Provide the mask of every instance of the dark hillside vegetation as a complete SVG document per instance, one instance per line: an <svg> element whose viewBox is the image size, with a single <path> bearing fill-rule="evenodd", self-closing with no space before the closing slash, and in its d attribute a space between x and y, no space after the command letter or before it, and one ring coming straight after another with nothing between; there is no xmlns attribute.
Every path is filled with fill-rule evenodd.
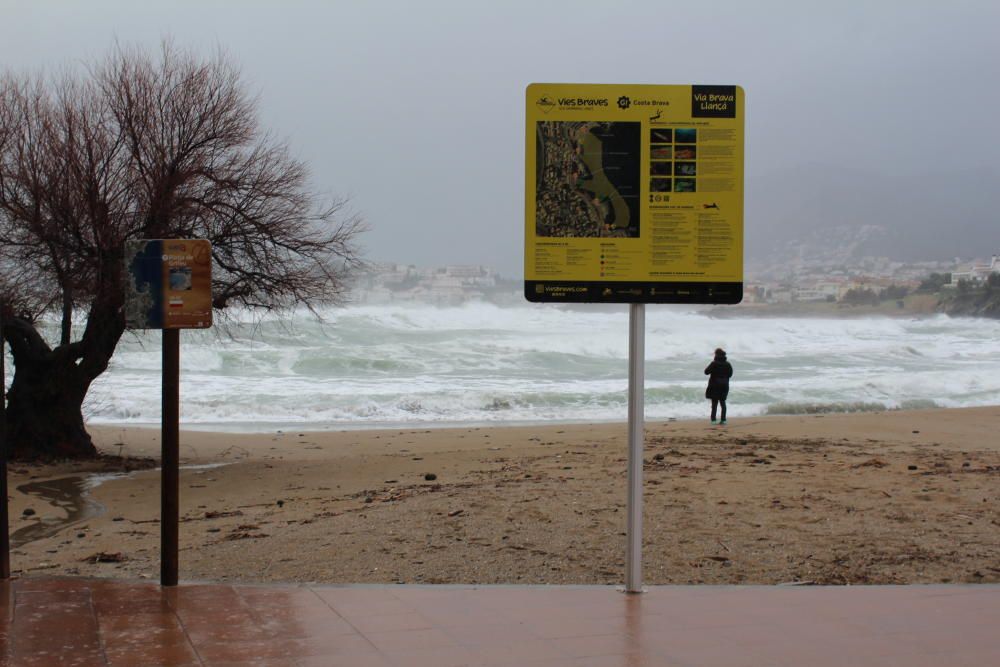
<svg viewBox="0 0 1000 667"><path fill-rule="evenodd" d="M993 273L984 283L975 284L964 281L960 281L957 289L942 294L939 304L939 310L953 316L969 316L995 318L1000 319L1000 274Z"/></svg>

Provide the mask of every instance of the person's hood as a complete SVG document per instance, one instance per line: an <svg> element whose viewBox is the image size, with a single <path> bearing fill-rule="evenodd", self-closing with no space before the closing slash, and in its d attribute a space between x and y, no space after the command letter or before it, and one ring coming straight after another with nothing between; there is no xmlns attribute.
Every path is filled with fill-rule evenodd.
<svg viewBox="0 0 1000 667"><path fill-rule="evenodd" d="M716 354L714 358L715 358L716 361L726 361L727 357L726 353L719 353L721 354Z"/></svg>

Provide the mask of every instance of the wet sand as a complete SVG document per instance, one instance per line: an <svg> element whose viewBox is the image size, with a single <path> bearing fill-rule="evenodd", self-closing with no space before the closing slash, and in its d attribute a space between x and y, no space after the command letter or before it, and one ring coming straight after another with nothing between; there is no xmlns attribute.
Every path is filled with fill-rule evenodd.
<svg viewBox="0 0 1000 667"><path fill-rule="evenodd" d="M621 583L624 566L626 424L598 424L307 433L299 431L249 435L182 431L180 578L187 580L418 583ZM644 579L649 583L773 584L790 582L832 584L1000 582L1000 407L985 408L736 419L725 428L691 421L646 424ZM19 546L11 554L15 572L157 579L159 570L159 472L142 469L99 485L87 500L104 512ZM69 510L17 489L24 484L114 470L118 464L159 455L159 430L91 427L97 445L109 456L98 464L11 465L11 532L66 518Z"/></svg>

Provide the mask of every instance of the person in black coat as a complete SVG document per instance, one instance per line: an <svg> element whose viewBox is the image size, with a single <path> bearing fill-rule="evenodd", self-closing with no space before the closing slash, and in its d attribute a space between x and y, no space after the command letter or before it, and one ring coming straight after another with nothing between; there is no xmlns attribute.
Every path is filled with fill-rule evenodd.
<svg viewBox="0 0 1000 667"><path fill-rule="evenodd" d="M726 425L726 401L729 390L729 380L733 374L732 366L727 360L726 352L720 348L716 348L713 360L705 370L705 374L710 376L706 392L706 398L711 400L711 423L716 423L717 408L721 403L721 424Z"/></svg>

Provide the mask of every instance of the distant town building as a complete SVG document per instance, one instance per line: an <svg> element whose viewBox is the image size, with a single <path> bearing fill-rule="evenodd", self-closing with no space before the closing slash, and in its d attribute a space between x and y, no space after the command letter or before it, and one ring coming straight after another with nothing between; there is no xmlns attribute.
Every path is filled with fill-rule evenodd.
<svg viewBox="0 0 1000 667"><path fill-rule="evenodd" d="M965 281L971 283L980 283L985 282L992 274L1000 274L1000 256L994 254L988 264L973 264L968 270L962 271L952 271L951 278L950 287L957 287L960 281Z"/></svg>
<svg viewBox="0 0 1000 667"><path fill-rule="evenodd" d="M800 302L842 302L869 294L883 299L887 289L892 288L891 299L916 289L931 273L952 274L951 286L957 286L959 279L978 284L1000 270L1000 255L994 255L989 263L973 262L963 266L960 259L901 262L882 257L863 257L855 260L813 261L797 258L782 263L748 266L744 290L744 304L790 304ZM385 263L377 266L356 278L351 301L361 304L381 304L415 302L452 306L471 301L480 301L502 305L524 304L523 280L504 278L489 266L460 264L435 267L420 267L410 264Z"/></svg>
<svg viewBox="0 0 1000 667"><path fill-rule="evenodd" d="M483 301L506 304L521 298L521 281L504 280L492 268L480 265L450 265L441 267L423 268L412 265L387 263L376 266L358 279L352 292L352 299L354 303L378 304L416 302L447 306L458 305L468 301Z"/></svg>

